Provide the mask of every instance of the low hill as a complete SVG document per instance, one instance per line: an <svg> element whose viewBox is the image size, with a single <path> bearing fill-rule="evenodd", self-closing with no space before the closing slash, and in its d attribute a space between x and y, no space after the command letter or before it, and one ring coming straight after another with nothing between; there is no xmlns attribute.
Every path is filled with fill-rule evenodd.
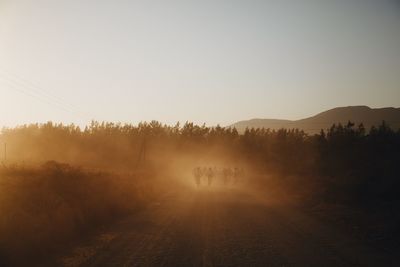
<svg viewBox="0 0 400 267"><path fill-rule="evenodd" d="M348 120L357 124L363 123L367 129L374 125L379 125L384 121L394 129L400 129L400 108L395 108L391 107L385 108L372 108L365 106L350 106L348 107L340 107L325 111L314 116L299 120L287 120L265 119L255 119L240 121L231 125L232 127L236 127L239 132L243 132L247 128L268 128L272 129L289 128L296 128L301 129L310 134L316 133L323 129L328 129L332 124L337 123L347 124Z"/></svg>

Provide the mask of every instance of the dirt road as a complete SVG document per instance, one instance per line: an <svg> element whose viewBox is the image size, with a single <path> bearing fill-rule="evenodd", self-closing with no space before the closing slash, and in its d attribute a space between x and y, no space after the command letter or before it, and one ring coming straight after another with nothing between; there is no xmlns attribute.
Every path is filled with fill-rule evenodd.
<svg viewBox="0 0 400 267"><path fill-rule="evenodd" d="M387 256L346 237L298 211L257 199L250 194L233 190L197 190L172 195L166 198L160 203L156 203L138 214L115 225L113 229L100 235L95 239L76 248L70 255L63 257L59 264L66 266L232 266L394 266Z"/></svg>

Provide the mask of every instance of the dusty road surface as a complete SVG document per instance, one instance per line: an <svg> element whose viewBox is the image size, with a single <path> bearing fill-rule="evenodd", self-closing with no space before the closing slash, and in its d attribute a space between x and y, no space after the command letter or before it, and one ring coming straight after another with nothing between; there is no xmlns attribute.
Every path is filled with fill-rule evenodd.
<svg viewBox="0 0 400 267"><path fill-rule="evenodd" d="M343 236L338 232L295 210L265 201L261 201L253 195L235 190L203 190L189 191L171 195L159 203L154 203L145 210L117 224L108 231L74 249L71 253L59 259L59 265L69 266L396 266L385 254Z"/></svg>

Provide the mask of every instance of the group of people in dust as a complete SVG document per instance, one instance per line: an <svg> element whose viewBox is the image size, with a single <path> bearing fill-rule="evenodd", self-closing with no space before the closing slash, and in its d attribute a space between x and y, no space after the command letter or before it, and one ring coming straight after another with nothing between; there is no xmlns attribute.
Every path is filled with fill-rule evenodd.
<svg viewBox="0 0 400 267"><path fill-rule="evenodd" d="M193 169L193 175L195 184L199 187L203 182L209 186L210 186L218 180L224 185L236 184L243 178L244 174L244 169L236 167L234 168L226 168L226 167L219 169L215 167L197 167Z"/></svg>

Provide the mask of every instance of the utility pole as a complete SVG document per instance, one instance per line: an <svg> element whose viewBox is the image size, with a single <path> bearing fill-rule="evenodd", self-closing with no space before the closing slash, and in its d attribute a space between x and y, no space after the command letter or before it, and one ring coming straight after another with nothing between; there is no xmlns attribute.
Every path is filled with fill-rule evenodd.
<svg viewBox="0 0 400 267"><path fill-rule="evenodd" d="M5 141L4 144L4 156L2 162L1 160L1 164L3 165L4 168L6 166L7 154L7 145Z"/></svg>
<svg viewBox="0 0 400 267"><path fill-rule="evenodd" d="M137 167L141 164L143 165L145 163L146 159L146 138L144 135L144 137L141 144L140 145L138 158L136 163L136 167Z"/></svg>

